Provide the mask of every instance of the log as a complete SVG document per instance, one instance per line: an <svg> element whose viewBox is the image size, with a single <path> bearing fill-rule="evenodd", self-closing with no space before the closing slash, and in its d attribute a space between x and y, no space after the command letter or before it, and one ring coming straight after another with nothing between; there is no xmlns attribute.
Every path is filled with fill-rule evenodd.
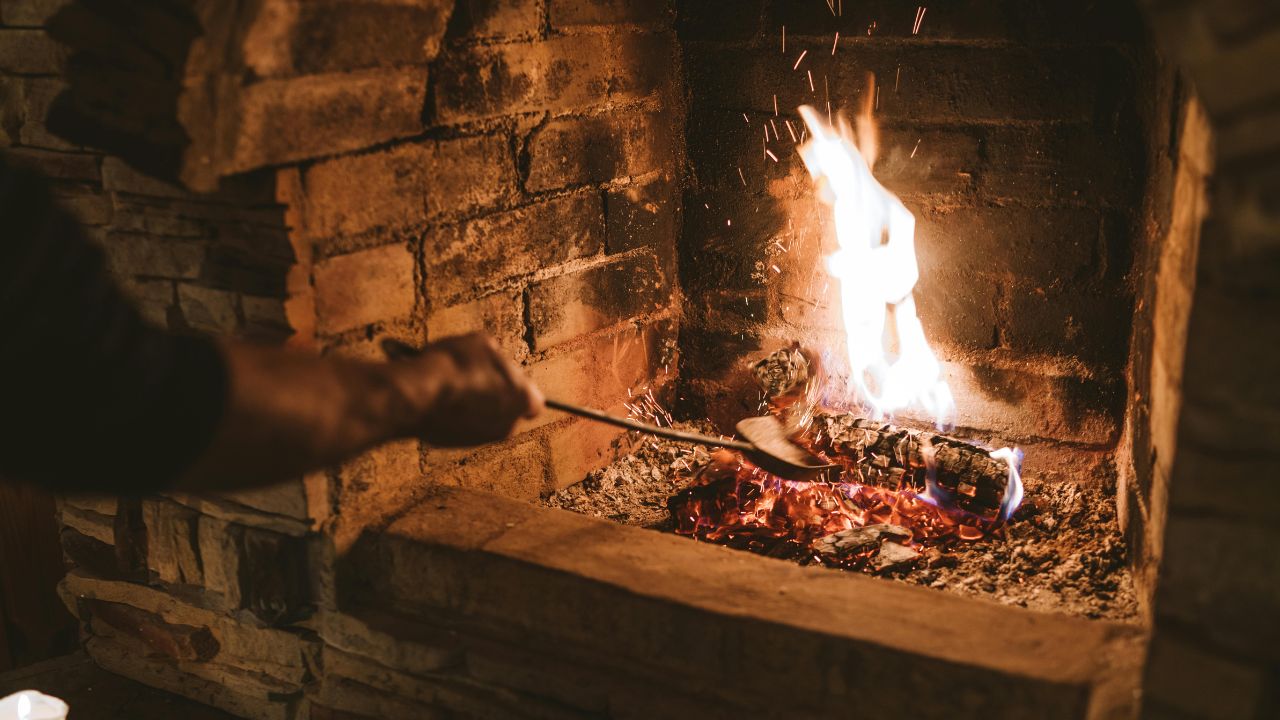
<svg viewBox="0 0 1280 720"><path fill-rule="evenodd" d="M907 483L924 488L928 470L925 452L932 451L938 485L954 496L954 502L964 509L987 516L999 509L1008 481L1008 466L1004 461L991 458L989 451L966 441L932 432L898 427L891 424L868 420L851 413L818 413L810 430L815 448L843 461L847 469L859 474L862 482L897 488Z"/></svg>

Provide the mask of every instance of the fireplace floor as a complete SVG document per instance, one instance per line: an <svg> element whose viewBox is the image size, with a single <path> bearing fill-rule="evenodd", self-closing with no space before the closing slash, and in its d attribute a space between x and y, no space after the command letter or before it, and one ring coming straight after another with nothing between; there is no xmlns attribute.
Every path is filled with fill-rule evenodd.
<svg viewBox="0 0 1280 720"><path fill-rule="evenodd" d="M1107 491L1060 482L1041 482L1034 475L1023 478L1027 497L1023 505L1006 527L980 540L960 543L941 553L926 553L912 568L883 572L880 577L1044 612L1056 612L1095 618L1130 620L1137 616L1137 603L1125 557L1125 544L1117 526L1113 498ZM676 472L710 460L705 449L674 441L646 439L630 452L579 482L540 500L543 505L663 532L673 532L675 528L665 503L688 482Z"/></svg>

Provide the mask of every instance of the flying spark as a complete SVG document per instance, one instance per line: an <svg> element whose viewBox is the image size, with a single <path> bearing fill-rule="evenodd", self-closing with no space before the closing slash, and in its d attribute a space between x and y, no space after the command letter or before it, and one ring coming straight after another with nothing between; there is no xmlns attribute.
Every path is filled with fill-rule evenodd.
<svg viewBox="0 0 1280 720"><path fill-rule="evenodd" d="M807 48L800 55L795 63L793 67L793 71L797 69L807 54Z"/></svg>

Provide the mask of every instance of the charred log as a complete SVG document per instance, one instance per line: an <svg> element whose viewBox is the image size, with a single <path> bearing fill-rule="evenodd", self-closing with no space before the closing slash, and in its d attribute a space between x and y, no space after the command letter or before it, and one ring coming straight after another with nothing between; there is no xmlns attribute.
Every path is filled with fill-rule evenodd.
<svg viewBox="0 0 1280 720"><path fill-rule="evenodd" d="M989 515L999 509L1008 481L1008 467L1005 462L992 458L987 450L962 440L931 432L905 428L844 414L818 414L814 424L814 448L826 453L854 475L851 480L898 489L908 485L918 488L925 488L930 465L925 455L931 452L936 481L958 506L981 515Z"/></svg>

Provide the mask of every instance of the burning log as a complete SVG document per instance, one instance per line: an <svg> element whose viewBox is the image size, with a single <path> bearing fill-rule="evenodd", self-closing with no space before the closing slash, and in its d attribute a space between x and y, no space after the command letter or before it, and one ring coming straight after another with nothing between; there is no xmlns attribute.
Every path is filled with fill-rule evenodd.
<svg viewBox="0 0 1280 720"><path fill-rule="evenodd" d="M907 484L920 488L928 488L929 461L926 454L931 454L936 483L955 505L979 515L988 516L1001 510L1009 479L1009 467L1006 462L992 457L990 452L965 441L931 432L898 427L857 417L852 414L819 414L815 419L816 439L812 449L823 452L846 467L851 480L897 489Z"/></svg>

